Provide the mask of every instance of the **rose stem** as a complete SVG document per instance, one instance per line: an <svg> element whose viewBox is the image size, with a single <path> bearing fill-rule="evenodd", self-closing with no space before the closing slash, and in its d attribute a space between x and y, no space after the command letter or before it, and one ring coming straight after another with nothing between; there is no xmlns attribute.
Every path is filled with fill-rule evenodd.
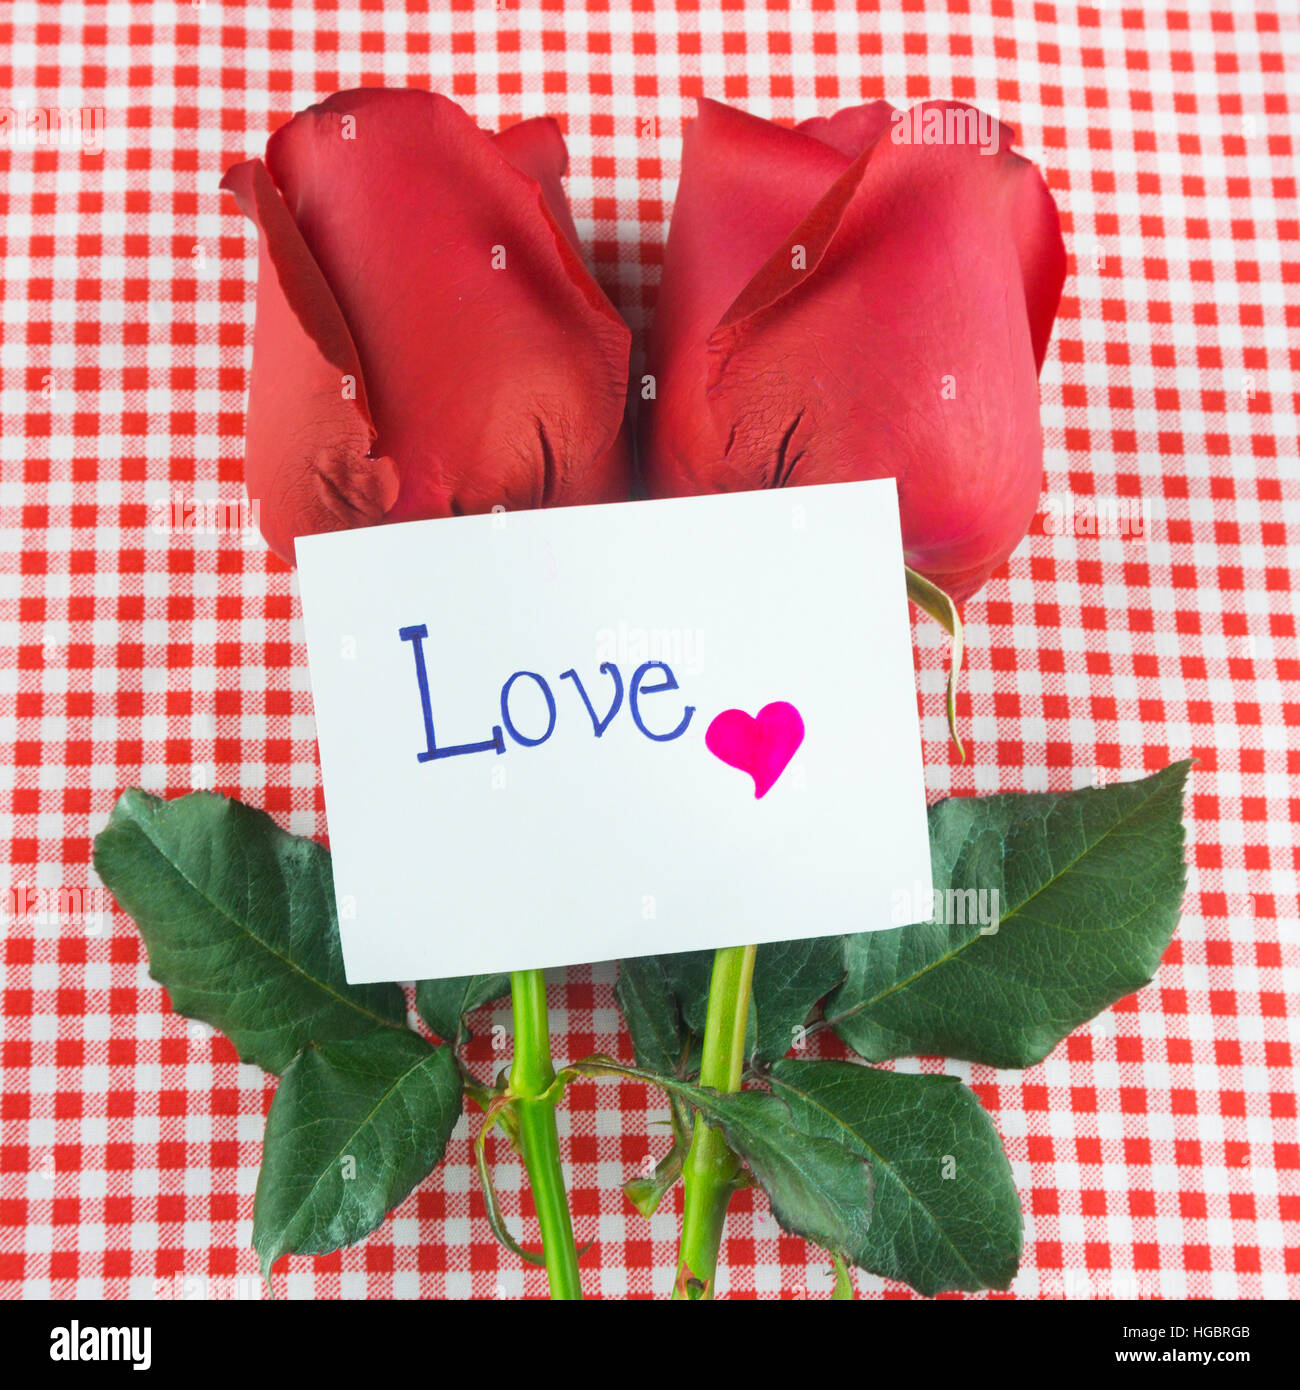
<svg viewBox="0 0 1300 1390"><path fill-rule="evenodd" d="M708 1127L697 1114L690 1150L684 1164L684 1213L674 1300L691 1296L682 1275L704 1287L698 1297L713 1298L717 1259L727 1212L741 1166L718 1130ZM716 950L710 985L701 1062L700 1084L722 1092L738 1092L743 1074L745 1037L756 950L755 945Z"/></svg>
<svg viewBox="0 0 1300 1390"><path fill-rule="evenodd" d="M519 1139L541 1229L551 1300L580 1300L582 1296L573 1232L560 1157L554 1098L545 1098L555 1079L549 1043L549 1026L545 984L541 970L513 971L511 981L515 1052L509 1079L519 1126Z"/></svg>

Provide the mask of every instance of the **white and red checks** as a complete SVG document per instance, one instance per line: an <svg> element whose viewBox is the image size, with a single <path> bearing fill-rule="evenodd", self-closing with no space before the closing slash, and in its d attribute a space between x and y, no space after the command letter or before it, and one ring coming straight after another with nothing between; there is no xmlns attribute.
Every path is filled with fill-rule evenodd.
<svg viewBox="0 0 1300 1390"><path fill-rule="evenodd" d="M560 119L571 150L570 198L599 277L639 334L652 310L684 122L702 92L787 121L873 98L957 96L1015 124L1062 205L1072 269L1042 384L1049 494L1034 532L967 611L969 669L960 703L971 759L958 766L944 737L944 638L922 619L916 637L930 794L1054 788L1131 776L1193 753L1187 913L1156 979L1023 1074L950 1063L988 1105L1010 1151L1027 1221L1018 1297L1280 1297L1300 1295L1300 1160L1296 1124L1298 718L1294 604L1300 363L1297 20L1279 0L1075 5L1071 0L908 0L882 7L817 0L453 3L144 3L22 2L0 13L0 98L11 112L98 110L103 145L0 143L3 257L0 707L0 885L5 891L0 1277L7 1296L257 1296L250 1214L270 1083L208 1029L187 1025L148 978L140 939L88 872L92 837L127 784L170 794L212 785L269 810L294 832L325 833L295 581L253 534L170 525L169 504L238 497L256 265L254 238L217 179L291 112L336 89L368 84L430 86L456 97L486 129L543 111ZM532 1297L545 1279L492 1242L472 1171L468 1121L461 1121L444 1164L365 1245L328 1258L288 1260L276 1284L292 1297ZM577 1084L560 1115L589 1295L660 1296L670 1287L677 1217L671 1209L643 1222L618 1187L663 1140L661 1103L637 1085ZM721 1288L734 1296L827 1296L824 1258L781 1232L749 1192L731 1216ZM630 1050L613 1002L610 964L556 974L551 991L557 1057ZM501 1196L513 1226L536 1236L515 1165L498 1145ZM496 1011L479 1017L476 1065L490 1067ZM906 1293L859 1273L863 1296Z"/></svg>

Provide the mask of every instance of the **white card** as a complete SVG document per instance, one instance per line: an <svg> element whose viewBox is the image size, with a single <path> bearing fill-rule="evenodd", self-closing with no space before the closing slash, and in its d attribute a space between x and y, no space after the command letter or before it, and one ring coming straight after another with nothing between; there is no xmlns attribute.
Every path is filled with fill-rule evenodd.
<svg viewBox="0 0 1300 1390"><path fill-rule="evenodd" d="M454 518L338 532L298 540L297 555L346 975L354 983L456 976L897 927L896 895L931 882L916 695L895 486L888 480Z"/></svg>

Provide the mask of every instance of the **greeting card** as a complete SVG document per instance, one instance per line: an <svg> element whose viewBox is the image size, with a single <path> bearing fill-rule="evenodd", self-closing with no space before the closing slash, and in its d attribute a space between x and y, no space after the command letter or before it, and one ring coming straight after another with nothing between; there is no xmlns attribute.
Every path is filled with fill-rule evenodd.
<svg viewBox="0 0 1300 1390"><path fill-rule="evenodd" d="M892 927L891 904L900 886L931 880L914 678L895 488L888 480L765 492L483 515L339 532L298 540L297 554L345 963L352 983L487 973L662 952Z"/></svg>

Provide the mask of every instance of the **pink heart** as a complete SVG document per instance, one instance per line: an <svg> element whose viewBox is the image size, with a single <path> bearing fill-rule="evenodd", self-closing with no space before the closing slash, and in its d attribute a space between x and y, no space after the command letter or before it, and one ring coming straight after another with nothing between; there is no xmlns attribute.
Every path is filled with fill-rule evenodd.
<svg viewBox="0 0 1300 1390"><path fill-rule="evenodd" d="M798 710L787 702L775 702L762 707L756 719L738 708L727 710L715 717L705 733L706 748L723 762L748 774L754 778L756 799L762 798L780 777L804 738L804 723Z"/></svg>

